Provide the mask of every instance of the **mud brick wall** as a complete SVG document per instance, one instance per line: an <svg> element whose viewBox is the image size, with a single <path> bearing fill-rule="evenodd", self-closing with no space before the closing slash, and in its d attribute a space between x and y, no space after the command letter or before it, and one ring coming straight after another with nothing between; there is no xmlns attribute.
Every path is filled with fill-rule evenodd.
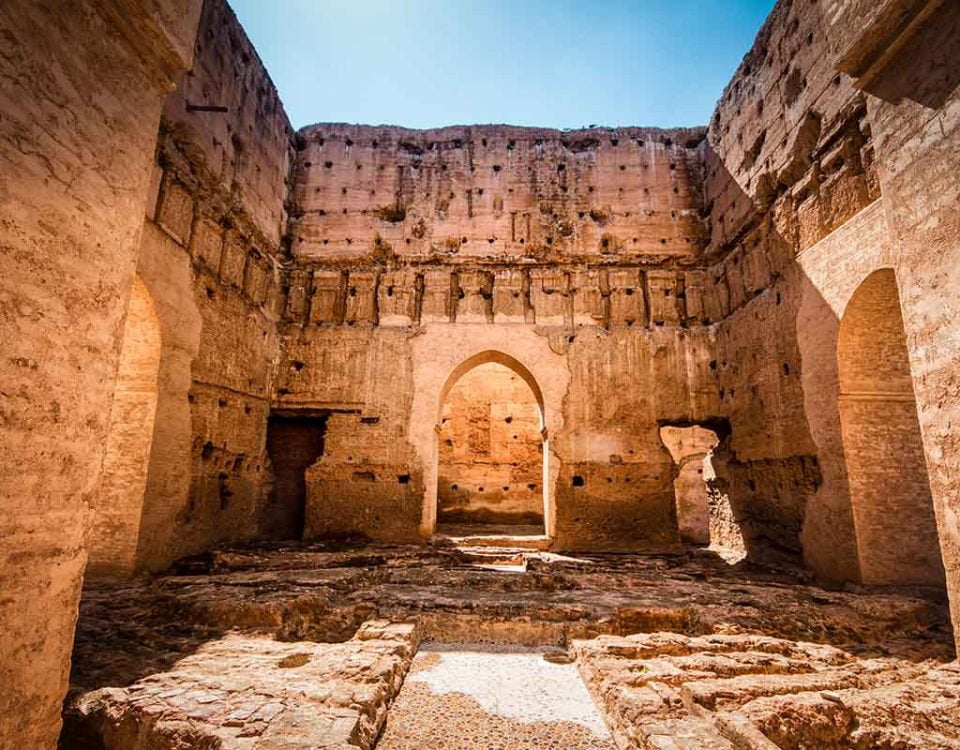
<svg viewBox="0 0 960 750"><path fill-rule="evenodd" d="M420 539L436 522L439 398L446 381L463 362L490 350L509 356L538 383L562 379L569 390L557 391L544 410L548 428L547 527L559 545L569 548L674 549L677 541L672 485L675 467L658 436L658 418L693 418L710 410L713 400L693 383L711 358L703 326L719 318L720 309L697 266L706 237L702 199L703 130L600 129L572 132L486 126L425 131L318 124L300 132L293 182L291 250L276 407L285 410L340 410L328 420L325 453L308 473L307 534L320 536L359 533L382 539ZM622 411L611 420L610 409L620 400Z"/></svg>
<svg viewBox="0 0 960 750"><path fill-rule="evenodd" d="M695 258L703 244L705 231L702 214L702 129L667 130L632 128L567 131L501 126L454 127L421 131L400 128L322 124L300 130L297 141L297 167L293 195L292 250L298 259L357 258L373 252L412 257L448 256L471 258L498 255L513 259L594 256L633 258L640 256Z"/></svg>
<svg viewBox="0 0 960 750"><path fill-rule="evenodd" d="M146 215L138 271L159 316L162 342L153 441L142 497L133 492L127 501L140 520L134 533L137 554L119 568L157 569L186 554L202 551L218 541L248 539L258 534L258 510L268 491L269 468L266 453L266 429L278 344L276 326L281 310L280 260L287 217L283 203L294 135L268 75L229 7L218 0L209 0L203 6L192 69L183 76L178 90L166 99L157 141L151 198ZM94 550L93 568L118 569L106 546ZM224 112L197 109L210 106L226 108Z"/></svg>
<svg viewBox="0 0 960 750"><path fill-rule="evenodd" d="M189 66L200 3L165 0L145 5L94 2L17 2L0 5L0 74L4 81L0 112L0 326L3 354L0 363L0 483L4 502L0 503L0 630L0 681L4 686L0 724L0 746L53 750L58 734L86 553L84 542L105 450L125 312L131 293L151 162L163 98L180 72Z"/></svg>
<svg viewBox="0 0 960 750"><path fill-rule="evenodd" d="M544 508L543 477L543 453L539 406L534 394L520 376L500 364L487 362L465 373L451 388L443 402L438 439L438 521L460 523L481 522L542 524Z"/></svg>
<svg viewBox="0 0 960 750"><path fill-rule="evenodd" d="M895 273L926 463L949 592L957 591L956 450L949 428L956 406L949 384L957 361L946 341L955 334L956 306L944 291L954 277L957 236L957 78L955 61L960 37L960 13L953 3L891 1L880 3L837 0L827 3L779 2L720 100L709 128L705 194L711 237L705 253L709 274L726 288L725 320L718 328L716 377L732 428L731 503L736 508L739 483L748 547L767 554L802 550L806 562L824 577L858 579L874 550L865 549L851 505L851 489L844 449L856 450L850 435L841 435L838 341L842 320L857 290L870 275L887 268ZM916 514L900 520L907 529L924 525ZM898 460L913 465L912 450L903 450Z"/></svg>
<svg viewBox="0 0 960 750"><path fill-rule="evenodd" d="M731 506L740 523L748 550L757 558L802 554L824 575L857 576L852 518L844 492L823 493L819 451L810 434L802 374L803 363L797 339L797 316L809 285L795 263L796 256L851 218L880 196L875 155L865 101L848 77L834 70L831 52L836 31L825 19L820 3L778 3L719 101L709 127L705 191L711 234L706 256L712 261L706 273L716 288L724 319L716 328L717 357L710 367L720 397L721 415L731 421L730 460L725 467Z"/></svg>
<svg viewBox="0 0 960 750"><path fill-rule="evenodd" d="M674 549L677 537L673 482L677 468L659 437L659 422L707 420L717 412L717 396L701 387L709 378L713 352L710 332L701 325L684 327L690 313L673 284L658 303L657 321L648 314L646 274L637 268L626 274L630 291L614 316L601 313L613 291L601 290L598 271L588 294L601 310L592 326L487 323L503 312L528 306L532 320L542 319L539 310L561 311L555 318L568 322L577 291L571 287L533 303L520 292L491 296L489 314L468 323L438 319L416 325L375 325L372 316L348 321L342 304L363 294L370 300L395 299L382 293L388 281L412 276L408 269L394 271L386 268L363 271L364 287L352 287L353 271L321 274L326 286L309 285L315 305L302 305L304 322L284 324L275 408L288 412L334 411L328 420L324 453L308 472L307 534L316 536L362 533L374 538L415 540L431 528L424 494L435 487L442 387L464 361L492 350L508 355L530 371L543 393L548 431L550 526L560 547L584 549ZM453 272L436 268L425 273L444 277L438 285L449 310L463 301L451 291ZM305 309L325 309L310 322ZM582 270L575 276L589 279L590 273ZM563 381L549 393L550 381Z"/></svg>
<svg viewBox="0 0 960 750"><path fill-rule="evenodd" d="M955 62L960 54L960 8L954 3L924 3L905 33L891 43L882 23L874 23L842 48L847 58L875 54L877 49L897 50L878 71L851 69L867 98L890 235L895 242L892 264L896 274L925 457L956 636L960 638L960 446L955 432L960 412L957 382L960 357L956 345L960 315L955 293L960 253L960 123L960 73ZM897 4L887 12L903 11L902 4Z"/></svg>
<svg viewBox="0 0 960 750"><path fill-rule="evenodd" d="M11 177L1 183L0 309L7 355L0 363L2 438L4 627L11 648L0 656L0 678L11 687L0 721L0 740L52 747L87 548L93 574L163 568L180 556L300 525L299 507L280 522L269 515L275 478L265 446L269 417L318 419L317 460L305 471L305 537L361 535L388 541L421 541L436 529L443 396L475 365L502 364L530 385L544 417L544 527L557 550L678 550L676 483L680 468L661 438L661 429L724 426L706 499L714 526L756 560L802 560L823 580L896 583L893 550L923 550L931 573L940 554L955 621L960 621L960 399L958 392L960 185L960 7L945 0L780 0L721 97L707 129L595 128L577 131L481 126L418 130L322 123L293 133L258 55L224 2L160 2L149 10L95 1L57 5L61 26L47 23L50 4L15 3L0 10L7 92L0 106L0 148ZM889 418L850 400L840 355L842 340L892 342L903 330L898 387L871 388L912 425L892 442ZM873 324L854 315L862 290L878 274L891 274L900 311ZM155 378L124 368L124 342L146 341L145 320L160 333ZM885 501L872 503L871 454L912 476L883 484ZM902 500L926 501L915 513Z"/></svg>

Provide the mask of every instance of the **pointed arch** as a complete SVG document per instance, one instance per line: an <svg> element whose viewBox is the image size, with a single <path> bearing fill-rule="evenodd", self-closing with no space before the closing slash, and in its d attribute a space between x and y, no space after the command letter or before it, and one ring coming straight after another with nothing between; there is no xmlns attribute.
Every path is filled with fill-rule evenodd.
<svg viewBox="0 0 960 750"><path fill-rule="evenodd" d="M436 461L437 471L436 518L444 522L543 525L548 512L549 462L544 398L541 388L531 371L514 357L497 350L484 350L467 358L452 369L439 392L436 407ZM485 378L465 388L460 384L474 373L480 369ZM535 422L531 410L531 396L535 406ZM470 409L472 416L456 413Z"/></svg>
<svg viewBox="0 0 960 750"><path fill-rule="evenodd" d="M450 390L463 375L481 364L492 363L501 364L514 372L523 379L530 388L537 400L539 407L541 419L541 428L545 427L544 412L544 398L539 385L530 370L518 360L504 352L493 350L485 350L474 355L465 360L455 367L448 376L441 391L437 407L438 419L442 405Z"/></svg>

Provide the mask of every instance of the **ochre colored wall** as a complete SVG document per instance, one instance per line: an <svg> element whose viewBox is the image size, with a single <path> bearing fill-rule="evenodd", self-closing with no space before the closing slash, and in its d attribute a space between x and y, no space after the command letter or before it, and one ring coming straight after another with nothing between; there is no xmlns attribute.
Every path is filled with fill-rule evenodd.
<svg viewBox="0 0 960 750"><path fill-rule="evenodd" d="M5 306L0 481L4 483L0 679L6 687L0 742L53 747L91 521L104 457L123 435L109 435L124 321L135 274L151 297L161 334L156 409L138 530L128 514L116 548L139 569L162 569L179 556L264 533L272 475L265 444L270 411L326 418L323 452L306 471L305 536L363 535L387 541L420 541L436 529L440 409L452 373L474 358L510 358L540 389L546 433L545 530L559 549L677 550L676 465L659 436L663 425L724 424L729 428L717 450L715 488L751 559L801 559L824 580L874 580L876 550L856 500L860 479L876 460L856 465L857 446L875 434L845 416L841 322L864 279L885 268L895 277L906 346L898 349L899 382L906 394L905 350L916 406L917 438L891 451L915 476L925 463L937 540L927 510L914 512L912 547L930 572L939 546L955 623L960 621L960 467L958 374L960 217L960 9L954 2L779 1L721 98L708 129L597 128L566 132L498 125L427 130L322 124L293 133L267 74L229 9L217 0L206 3L194 49L199 4L185 0L132 10L107 3L6 3L0 12L7 90L0 104L0 151L5 159L0 296ZM908 25L884 23L882 14L938 9ZM227 112L200 112L187 104L226 106Z"/></svg>
<svg viewBox="0 0 960 750"><path fill-rule="evenodd" d="M153 175L156 191L148 208L138 268L155 301L164 333L155 434L138 537L137 569L161 569L179 557L202 551L218 542L248 539L257 536L261 513L269 494L269 463L266 451L267 422L279 343L276 327L281 307L280 263L286 220L284 201L293 134L271 80L229 7L218 0L207 0L200 21L193 68L182 77L181 86L165 103ZM190 111L187 103L226 106L227 112Z"/></svg>
<svg viewBox="0 0 960 750"><path fill-rule="evenodd" d="M134 570L138 537L151 450L158 395L158 381L161 352L161 330L155 306L147 288L138 275L135 280L126 315L100 485L94 499L91 529L87 539L88 553L87 575L130 573Z"/></svg>
<svg viewBox="0 0 960 750"><path fill-rule="evenodd" d="M717 255L717 272L741 289L745 270L770 260L770 283L747 284L745 300L726 324L736 348L720 358L736 370L720 385L750 400L731 404L732 445L739 460L783 467L793 460L816 461L815 470L788 504L783 491L752 493L749 504L790 533L773 535L779 547L801 548L805 559L822 577L856 579L871 550L859 549L840 423L837 329L846 307L860 283L876 270L891 268L896 277L925 460L955 623L960 619L960 524L956 498L960 465L951 428L958 405L953 384L957 370L955 294L958 232L958 74L955 62L960 44L960 11L954 3L871 3L860 0L841 0L831 3L778 3L720 101L708 135L706 202L711 206L711 242L706 256ZM761 426L763 442L743 444L746 425ZM796 377L803 390L765 389L775 378L785 384ZM929 534L923 534L926 556L937 554ZM905 449L899 460L917 464L915 451ZM770 341L790 356L767 356Z"/></svg>
<svg viewBox="0 0 960 750"><path fill-rule="evenodd" d="M477 366L461 376L449 391L443 401L438 439L438 521L452 523L488 522L542 524L544 512L543 469L543 446L540 409L536 396L520 376L501 363L489 362Z"/></svg>
<svg viewBox="0 0 960 750"><path fill-rule="evenodd" d="M575 131L499 126L453 127L421 131L402 128L320 124L301 129L297 138L297 166L293 194L292 250L297 260L322 260L364 257L378 236L384 244L382 252L405 257L444 256L480 258L496 255L516 260L611 256L620 257L660 256L682 259L698 255L705 229L700 215L702 158L697 147L703 137L703 129L599 128Z"/></svg>
<svg viewBox="0 0 960 750"><path fill-rule="evenodd" d="M189 66L200 4L191 0L161 0L145 7L130 3L122 13L114 2L4 2L0 8L0 28L4 49L0 65L5 90L0 98L0 221L3 227L0 252L0 332L4 353L0 361L0 486L0 591L0 682L4 687L0 709L0 746L51 749L56 745L86 553L84 541L104 456L125 314L132 289L152 157L163 97L180 71Z"/></svg>
<svg viewBox="0 0 960 750"><path fill-rule="evenodd" d="M919 583L943 585L943 572L930 487L924 458L896 280L893 269L876 270L860 284L841 318L838 341L841 429L859 552L861 578L868 583Z"/></svg>
<svg viewBox="0 0 960 750"><path fill-rule="evenodd" d="M380 539L415 540L432 532L436 515L437 449L433 426L439 422L439 380L483 349L496 350L532 368L552 362L567 378L547 412L548 437L547 528L557 544L568 548L673 549L677 544L672 463L658 436L658 421L711 416L717 399L695 384L707 376L711 342L704 325L720 318L720 304L697 265L704 243L701 130L605 129L571 132L489 126L422 131L319 124L299 132L291 226L292 264L289 269L276 409L331 410L325 454L310 470L307 533L316 536L361 533Z"/></svg>

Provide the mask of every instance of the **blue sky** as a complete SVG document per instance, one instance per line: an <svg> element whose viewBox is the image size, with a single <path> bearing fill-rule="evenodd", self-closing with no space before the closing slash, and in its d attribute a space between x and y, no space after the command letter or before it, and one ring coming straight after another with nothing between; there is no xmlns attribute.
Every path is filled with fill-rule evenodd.
<svg viewBox="0 0 960 750"><path fill-rule="evenodd" d="M294 127L320 122L391 124L419 128L458 124L502 123L562 128L602 125L686 126L707 123L715 103L775 0L229 0L273 78Z"/></svg>

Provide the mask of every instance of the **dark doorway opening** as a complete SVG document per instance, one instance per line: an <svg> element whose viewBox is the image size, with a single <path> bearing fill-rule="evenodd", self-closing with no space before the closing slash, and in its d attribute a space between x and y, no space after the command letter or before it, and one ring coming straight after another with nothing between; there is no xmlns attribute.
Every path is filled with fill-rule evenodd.
<svg viewBox="0 0 960 750"><path fill-rule="evenodd" d="M272 415L268 421L267 450L273 467L273 486L261 511L259 521L260 536L265 539L280 540L300 540L304 529L307 494L306 489L305 472L323 454L327 420L327 414L306 416Z"/></svg>

